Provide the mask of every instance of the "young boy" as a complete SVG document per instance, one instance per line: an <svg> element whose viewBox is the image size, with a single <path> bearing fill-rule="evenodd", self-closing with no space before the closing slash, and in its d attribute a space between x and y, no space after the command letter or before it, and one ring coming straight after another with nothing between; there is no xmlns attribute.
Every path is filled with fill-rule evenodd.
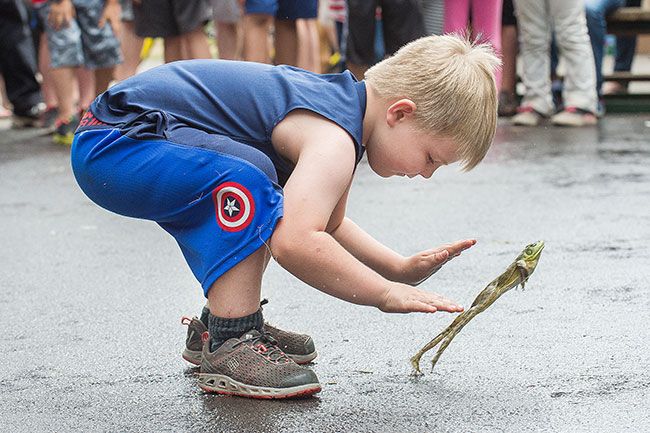
<svg viewBox="0 0 650 433"><path fill-rule="evenodd" d="M405 258L375 240L345 216L346 201L354 172L365 150L371 169L381 176L430 177L438 167L462 160L465 169L472 169L485 155L495 134L497 105L494 71L499 61L488 46L474 44L455 36L431 36L414 41L368 71L366 81L357 82L351 73L320 75L287 66L211 60L195 60L164 65L121 82L97 98L78 129L72 149L72 167L80 187L97 204L122 215L154 221L175 238L207 298L207 331L203 336L199 385L206 391L252 397L279 398L312 394L321 390L314 372L299 365L288 356L296 356L301 363L316 356L311 338L265 326L260 305L261 280L270 255L295 276L319 290L349 302L376 307L385 312L461 312L462 308L444 297L415 288L449 260L474 244L474 240L460 241Z"/></svg>

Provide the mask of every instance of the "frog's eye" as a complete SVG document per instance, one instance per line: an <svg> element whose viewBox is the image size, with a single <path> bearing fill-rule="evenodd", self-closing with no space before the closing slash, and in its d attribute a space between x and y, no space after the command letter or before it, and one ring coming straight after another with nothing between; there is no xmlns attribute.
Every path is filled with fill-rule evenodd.
<svg viewBox="0 0 650 433"><path fill-rule="evenodd" d="M525 251L525 254L528 255L532 255L533 253L532 248L528 247L527 247Z"/></svg>

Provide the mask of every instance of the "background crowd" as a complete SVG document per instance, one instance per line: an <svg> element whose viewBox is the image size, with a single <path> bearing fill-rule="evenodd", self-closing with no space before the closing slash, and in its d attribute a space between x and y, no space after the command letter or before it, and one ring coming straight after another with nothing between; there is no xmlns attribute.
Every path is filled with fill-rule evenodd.
<svg viewBox="0 0 650 433"><path fill-rule="evenodd" d="M349 69L360 80L370 66L408 42L425 35L460 32L492 45L502 58L503 66L496 78L499 91L499 115L511 117L512 124L534 126L548 118L552 124L563 126L595 125L604 112L603 93L625 91L624 84L612 82L603 87L602 67L606 32L606 15L623 6L639 6L640 0L322 0L121 0L0 0L0 70L4 83L0 117L12 116L13 127L42 127L52 133L54 142L70 145L81 114L96 96L111 84L137 73L140 62L149 55L152 42L156 37L163 40L165 62L187 59L211 58L232 59L293 65L319 73ZM635 37L623 37L616 40L616 71L629 71L635 51ZM517 77L521 77L523 94L517 94Z"/></svg>

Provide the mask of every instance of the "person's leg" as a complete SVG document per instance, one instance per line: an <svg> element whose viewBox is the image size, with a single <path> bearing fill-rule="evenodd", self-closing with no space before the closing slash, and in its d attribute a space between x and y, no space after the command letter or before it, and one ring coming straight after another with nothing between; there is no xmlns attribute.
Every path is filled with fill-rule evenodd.
<svg viewBox="0 0 650 433"><path fill-rule="evenodd" d="M426 0L422 2L422 12L426 35L440 35L444 33L444 12L445 0Z"/></svg>
<svg viewBox="0 0 650 433"><path fill-rule="evenodd" d="M80 67L75 69L75 74L78 85L78 96L76 99L77 105L75 108L78 110L83 110L87 109L98 94L96 91L97 87L95 73L94 71L85 67Z"/></svg>
<svg viewBox="0 0 650 433"><path fill-rule="evenodd" d="M141 60L140 55L143 45L144 39L136 35L135 30L135 25L133 21L122 21L122 30L120 36L121 49L124 57L124 62L116 67L115 72L115 80L120 81L136 74L139 65Z"/></svg>
<svg viewBox="0 0 650 433"><path fill-rule="evenodd" d="M558 47L566 65L564 84L564 99L565 107L575 107L592 113L596 112L597 106L596 83L596 72L593 54L587 32L584 4L582 0L549 0L550 12L553 20Z"/></svg>
<svg viewBox="0 0 650 433"><path fill-rule="evenodd" d="M84 53L84 65L93 71L94 87L89 91L93 94L88 104L100 93L105 91L113 78L116 66L122 62L121 43L115 35L110 24L106 23L103 27L99 27L98 23L101 18L104 8L104 0L86 0L82 6L77 7L77 18L81 31L81 37ZM82 108L86 108L86 101L82 101Z"/></svg>
<svg viewBox="0 0 650 433"><path fill-rule="evenodd" d="M40 38L39 49L38 63L42 78L42 83L41 85L43 94L47 109L56 108L58 104L52 81L51 74L50 57L45 33L42 33Z"/></svg>
<svg viewBox="0 0 650 433"><path fill-rule="evenodd" d="M502 42L502 73L501 90L499 96L499 116L505 116L509 117L515 115L518 102L516 93L517 75L517 62L516 62L518 50L517 31L517 27L512 0L503 1L501 38Z"/></svg>
<svg viewBox="0 0 650 433"><path fill-rule="evenodd" d="M114 79L120 81L136 74L138 66L141 60L140 56L144 40L144 38L137 36L134 18L134 14L132 0L119 0L122 7L121 22L121 32L119 36L121 51L123 55L124 61L115 67Z"/></svg>
<svg viewBox="0 0 650 433"><path fill-rule="evenodd" d="M471 0L472 6L472 26L474 35L481 38L482 41L490 43L499 57L502 55L501 36L502 0ZM495 72L495 76L497 89L501 89L502 73L500 67Z"/></svg>
<svg viewBox="0 0 650 433"><path fill-rule="evenodd" d="M425 35L424 23L419 0L399 1L391 0L383 3L382 10L382 27L385 50L385 55L389 56L393 54L404 45Z"/></svg>
<svg viewBox="0 0 650 433"><path fill-rule="evenodd" d="M358 80L362 80L366 71L374 62L375 18L376 2L367 0L348 0L348 18L347 27L348 33L346 43L346 65Z"/></svg>
<svg viewBox="0 0 650 433"><path fill-rule="evenodd" d="M115 72L115 67L109 67L107 68L99 68L94 70L94 84L95 82L94 93L95 97L100 94L104 92L108 89L109 85L113 79ZM86 109L89 105L87 106L82 106L83 109Z"/></svg>
<svg viewBox="0 0 650 433"><path fill-rule="evenodd" d="M304 69L319 73L321 72L320 51L320 42L318 28L318 24L316 19L300 19L296 21L298 44L297 66Z"/></svg>
<svg viewBox="0 0 650 433"><path fill-rule="evenodd" d="M219 56L220 59L235 60L240 60L242 57L241 53L242 49L242 35L240 23L216 22L215 23L217 30L217 44Z"/></svg>
<svg viewBox="0 0 650 433"><path fill-rule="evenodd" d="M155 140L139 139L136 132L113 129L79 132L71 151L71 167L80 187L89 198L106 209L125 216L155 221L176 240L188 264L210 302L209 334L205 333L199 385L210 392L226 392L248 396L271 395L279 397L318 392L320 387L314 373L293 363L263 331L263 319L259 301L261 278L266 262L266 244L282 214L282 195L277 183L277 175L270 159L257 149L232 140L180 125L155 127L163 113L151 112L148 119L154 131L147 131L169 137Z"/></svg>
<svg viewBox="0 0 650 433"><path fill-rule="evenodd" d="M630 71L636 50L637 36L620 36L616 38L616 56L614 68L614 71L623 71L628 72Z"/></svg>
<svg viewBox="0 0 650 433"><path fill-rule="evenodd" d="M183 34L182 36L184 45L187 49L188 59L212 59L207 38L203 29L203 25L202 25L192 31Z"/></svg>
<svg viewBox="0 0 650 433"><path fill-rule="evenodd" d="M549 74L550 66L549 48L551 37L550 19L548 13L548 6L547 1L533 0L514 0L515 12L518 24L521 57L523 70L522 78L526 88L524 97L522 101L522 107L530 107L542 115L549 115L554 110L551 95L551 84Z"/></svg>
<svg viewBox="0 0 650 433"><path fill-rule="evenodd" d="M182 37L180 36L170 36L164 38L164 62L168 63L179 60L183 60Z"/></svg>
<svg viewBox="0 0 650 433"><path fill-rule="evenodd" d="M172 19L175 21L175 26L178 30L178 34L182 36L181 47L182 59L208 59L212 58L207 37L204 31L204 26L209 22L212 17L210 6L205 0L171 0L173 15Z"/></svg>
<svg viewBox="0 0 650 433"><path fill-rule="evenodd" d="M50 74L57 98L59 111L58 116L60 120L68 119L75 114L75 102L74 97L75 91L75 87L77 87L77 82L75 74L75 68L69 67L61 67L57 68L53 68Z"/></svg>
<svg viewBox="0 0 650 433"><path fill-rule="evenodd" d="M265 63L270 63L268 40L268 35L273 19L272 15L258 14L251 14L247 13L244 17L243 21L244 37L244 60Z"/></svg>
<svg viewBox="0 0 650 433"><path fill-rule="evenodd" d="M0 16L0 72L4 77L7 95L14 108L14 126L33 126L38 120L41 111L42 97L39 84L36 79L36 55L33 42L27 20L27 13L24 3L19 0L4 0L2 4L3 12Z"/></svg>
<svg viewBox="0 0 650 433"><path fill-rule="evenodd" d="M445 0L444 9L444 33L449 33L456 32L463 33L469 28L469 10L470 0Z"/></svg>
<svg viewBox="0 0 650 433"><path fill-rule="evenodd" d="M585 9L587 26L595 63L596 79L596 90L600 96L603 80L602 71L602 66L604 54L604 46L607 27L606 16L620 7L624 5L624 0L585 0Z"/></svg>
<svg viewBox="0 0 650 433"><path fill-rule="evenodd" d="M212 0L213 18L214 24L216 31L216 39L218 51L218 55L219 59L238 60L242 59L242 51L243 35L241 29L242 9L238 0Z"/></svg>
<svg viewBox="0 0 650 433"><path fill-rule="evenodd" d="M296 20L284 20L275 18L275 38L274 42L275 50L275 56L274 63L276 64L297 65L298 38L296 27Z"/></svg>
<svg viewBox="0 0 650 433"><path fill-rule="evenodd" d="M210 314L222 318L237 318L247 316L257 312L260 308L260 299L262 277L268 262L269 255L265 245L226 272L211 286L208 292L208 302Z"/></svg>
<svg viewBox="0 0 650 433"><path fill-rule="evenodd" d="M76 113L75 105L76 99L79 95L78 90L78 83L75 72L78 67L84 63L81 41L81 32L76 20L72 20L69 27L54 31L46 21L45 30L48 42L48 50L50 54L50 75L58 103L58 115L56 121L58 125L69 123ZM58 137L54 140L58 142Z"/></svg>

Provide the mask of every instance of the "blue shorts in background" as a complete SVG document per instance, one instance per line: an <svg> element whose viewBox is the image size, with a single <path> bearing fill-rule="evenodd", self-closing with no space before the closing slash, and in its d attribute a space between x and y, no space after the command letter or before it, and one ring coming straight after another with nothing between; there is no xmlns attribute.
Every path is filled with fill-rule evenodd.
<svg viewBox="0 0 650 433"><path fill-rule="evenodd" d="M283 197L273 165L266 155L256 149L224 136L209 134L189 127L177 128L171 140L159 139L140 139L117 128L99 125L96 129L80 130L75 136L71 151L71 163L77 182L86 195L98 205L121 215L154 221L175 238L190 268L202 286L206 297L211 286L220 276L261 247L270 237L283 211Z"/></svg>
<svg viewBox="0 0 650 433"><path fill-rule="evenodd" d="M270 15L281 20L288 20L318 18L318 0L246 0L245 5L245 14L259 14Z"/></svg>

